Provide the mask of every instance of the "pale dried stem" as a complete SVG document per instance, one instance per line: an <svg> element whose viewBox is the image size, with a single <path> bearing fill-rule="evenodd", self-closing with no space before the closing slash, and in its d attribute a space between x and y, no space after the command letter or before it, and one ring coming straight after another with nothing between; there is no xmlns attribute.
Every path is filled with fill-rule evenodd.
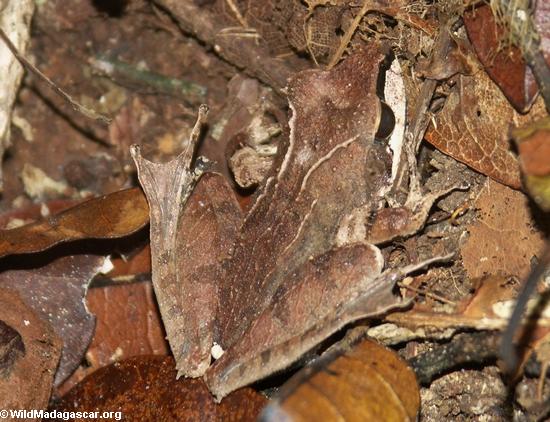
<svg viewBox="0 0 550 422"><path fill-rule="evenodd" d="M246 28L248 25L246 21L235 4L233 0L225 0L227 4L241 25Z"/></svg>
<svg viewBox="0 0 550 422"><path fill-rule="evenodd" d="M91 119L97 120L109 125L112 119L82 105L75 100L43 73L26 58L21 54L18 51L4 31L0 29L0 37L13 54L21 64L25 68L47 84L50 88L72 106L74 110Z"/></svg>
<svg viewBox="0 0 550 422"><path fill-rule="evenodd" d="M422 140L430 122L430 116L429 109L438 81L431 79L425 79L422 83L419 91L418 98L411 120L405 131L405 148L409 150L407 154L407 160L402 160L396 176L395 181L389 196L393 197L397 197L403 192L407 191L420 192L420 183L416 168L416 157ZM446 20L441 27L433 47L431 57L443 60L447 53L451 42L450 31L455 19L451 18Z"/></svg>

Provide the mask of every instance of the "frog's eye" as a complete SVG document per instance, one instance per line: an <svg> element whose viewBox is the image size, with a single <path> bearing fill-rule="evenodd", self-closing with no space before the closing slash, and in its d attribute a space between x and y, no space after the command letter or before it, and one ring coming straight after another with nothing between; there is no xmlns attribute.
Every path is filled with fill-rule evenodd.
<svg viewBox="0 0 550 422"><path fill-rule="evenodd" d="M390 106L383 101L381 101L381 115L379 125L375 137L378 140L387 140L391 135L394 129L396 121L395 116Z"/></svg>

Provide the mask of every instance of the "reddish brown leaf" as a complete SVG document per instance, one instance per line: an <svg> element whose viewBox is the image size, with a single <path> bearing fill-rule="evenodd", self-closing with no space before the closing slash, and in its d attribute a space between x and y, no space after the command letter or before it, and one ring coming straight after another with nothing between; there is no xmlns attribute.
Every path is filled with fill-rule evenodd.
<svg viewBox="0 0 550 422"><path fill-rule="evenodd" d="M545 114L542 101L538 101L527 116L520 115L513 109L497 87L483 71L479 70L472 76L460 76L457 80L456 88L449 95L442 110L435 115L434 123L426 132L426 139L441 151L466 164L478 171L498 181L514 188L521 186L518 160L511 150L509 135L512 128L524 124Z"/></svg>
<svg viewBox="0 0 550 422"><path fill-rule="evenodd" d="M95 324L93 315L89 314L83 303L85 294L90 281L100 270L105 262L105 258L100 256L84 255L77 255L58 258L39 268L30 268L4 271L0 273L0 288L8 287L18 291L25 303L35 311L37 315L50 323L58 336L62 339L64 344L61 358L55 378L56 386L66 378L78 367L91 340Z"/></svg>
<svg viewBox="0 0 550 422"><path fill-rule="evenodd" d="M507 47L502 46L506 41L507 33L501 26L497 26L491 9L488 4L472 10L465 11L464 22L471 42L480 61L488 74L499 87L515 109L521 113L526 112L532 105L538 90L536 83L532 75L526 66L519 48L511 46Z"/></svg>
<svg viewBox="0 0 550 422"><path fill-rule="evenodd" d="M61 352L62 343L48 323L41 320L32 309L26 305L15 291L1 288L0 293L0 409L44 409L48 403L56 367L58 363Z"/></svg>
<svg viewBox="0 0 550 422"><path fill-rule="evenodd" d="M479 285L472 297L458 304L456 312L468 317L476 318L480 319L485 318L497 318L501 316L495 313L493 306L499 302L509 301L517 296L517 285L511 283L509 277L490 275L479 280Z"/></svg>
<svg viewBox="0 0 550 422"><path fill-rule="evenodd" d="M86 376L99 368L120 360L139 355L167 355L169 350L150 281L120 285L113 285L88 289L86 300L88 308L96 317L96 326L93 339L86 353L88 367L81 367L66 381L58 389L58 393L62 394L67 391Z"/></svg>
<svg viewBox="0 0 550 422"><path fill-rule="evenodd" d="M224 399L220 404L216 404L207 388L201 380L184 379L176 380L176 370L174 361L171 357L149 356L140 356L123 361L98 370L86 378L54 405L54 409L61 411L120 411L124 420L147 421L202 421L207 422L254 421L267 400L250 388L239 390Z"/></svg>
<svg viewBox="0 0 550 422"><path fill-rule="evenodd" d="M537 131L528 138L523 140L519 145L520 160L523 172L528 175L543 176L550 174L550 124L549 128Z"/></svg>
<svg viewBox="0 0 550 422"><path fill-rule="evenodd" d="M370 340L365 340L350 351L339 357L324 368L303 381L279 402L269 405L263 413L262 422L284 421L292 422L321 421L416 421L420 406L420 396L415 374L395 352Z"/></svg>
<svg viewBox="0 0 550 422"><path fill-rule="evenodd" d="M133 233L148 224L148 206L142 191L137 188L133 188L92 199L44 220L24 226L9 230L0 231L0 257L8 255L42 251L62 242L90 238L113 238L122 237Z"/></svg>
<svg viewBox="0 0 550 422"><path fill-rule="evenodd" d="M151 252L149 242L141 248L141 249L131 256L117 257L112 258L113 268L107 275L112 278L128 276L147 273L151 273Z"/></svg>

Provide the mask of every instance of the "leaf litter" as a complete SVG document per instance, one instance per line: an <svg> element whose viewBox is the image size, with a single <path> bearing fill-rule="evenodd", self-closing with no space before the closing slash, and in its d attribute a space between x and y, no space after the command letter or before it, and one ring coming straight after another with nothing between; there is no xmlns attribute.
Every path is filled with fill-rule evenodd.
<svg viewBox="0 0 550 422"><path fill-rule="evenodd" d="M244 342L258 352L257 357L246 347L228 349L233 331L222 331L231 321L215 310L230 303L230 313L257 318L257 299L275 297L260 321L289 329L302 317L291 297L313 297L317 292L372 264L357 258L371 251L356 245L333 255L328 234L344 220L338 235L356 240L384 234L376 260L395 277L405 275L404 268L455 252L452 262L405 279L399 286L410 309L351 324L364 328L369 323L394 350L382 353L375 366L397 353L406 358L398 364L411 374L410 359L438 347L467 347L469 335L505 329L516 296L531 269L544 264L543 246L548 233L547 215L536 207L545 205L545 161L534 152L544 148L544 124L532 123L546 115L544 67L522 38L506 37L505 26L482 46L474 25L492 20L487 7L465 9L456 1L433 3L401 1L390 7L380 2L235 1L181 2L166 0L103 3L79 0L70 8L54 0L37 5L30 50L37 68L84 107L114 119L108 126L86 118L66 105L34 75L27 76L19 92L9 154L3 164L4 189L0 204L3 211L41 209L44 219L3 232L0 243L4 268L0 275L21 297L40 320L44 336L56 332L64 344L59 372L39 386L29 381L24 394L41 387L42 397L65 395L51 409L73 409L74 399L96 409L123 400L139 415L147 408L127 398L142 388L136 385L109 403L89 402L106 381L99 368L120 360L123 369L159 365L169 367L157 381L187 400L185 404L142 392L143 402L175 413L188 409L196 420L202 420L195 410L207 402L218 419L233 402L230 421L242 407L252 421L261 409L238 391L215 405L203 384L202 397L190 392L201 380L176 379L174 368L206 368L225 352L215 367L230 369L232 363L246 361L300 370L296 389L286 400L302 403L301 391L314 381L323 392L340 391L342 400L349 403L353 391L378 377L341 359L330 346L344 335L341 330L320 345L315 333L332 331L333 319L319 317L311 330L278 348L280 328L267 330L274 337L263 339L259 324ZM282 157L294 147L296 115L311 106L313 119L321 115L314 100L288 111L287 80L307 69L336 68L376 43L385 55L381 75L395 57L401 65L408 121L402 160L394 163L382 153L385 139L365 139L379 155L355 189L355 197L386 191L364 211L346 219L336 212L331 218L316 214L316 201L326 198L352 164L344 159L346 150L355 148L354 141L327 154L301 182L295 167ZM526 402L524 392L510 399L504 392L505 375L494 365L498 347L488 342L490 360L483 360L474 348L469 372L456 371L466 364L454 351L443 364L449 373L418 388L413 377L404 394L421 396L422 412L411 406L408 417L423 420L505 414L511 409L529 415L545 413L537 403ZM163 235L151 243L153 262L141 259L149 209L143 194L135 188L136 182L129 146L135 143L152 162L168 162L186 147L200 102L211 109L196 152L216 162L198 161L206 173L189 192L192 199L176 208L185 226L162 229ZM256 289L251 302L226 301L241 288L218 284L234 253L246 255L246 267L261 273L264 259L253 252L268 245L277 256L277 244L246 235L246 223L271 232L271 211L283 214L294 208L282 199L296 188L299 202L319 180L328 182L322 196L312 201L303 213L298 202L287 229L297 222L297 243L319 242L325 247L310 249L321 256L300 255L280 230L280 242L289 252L273 267L275 281L285 266L293 269L288 276L302 278L291 288L275 283ZM183 280L190 297L166 311L162 296L182 286L161 275L166 287L155 287L162 320L153 301L151 279L159 280L158 263L165 256L156 248L169 235L176 235L175 247L189 271ZM2 333L13 349L0 357L0 365L24 365L20 344L29 334L7 317L0 317ZM452 192L432 208L426 225L407 212L424 204L419 187L424 184L434 193L464 186L468 180L468 192ZM548 321L544 313L537 318L529 304L533 341L516 334L518 344L539 349ZM304 163L331 137L314 128L296 159ZM344 111L349 97L336 101L331 119L344 132L360 121ZM291 373L285 371L252 386L274 398ZM99 197L57 214L41 202L46 199L88 198ZM381 398L357 404L364 413L380 407L386 415L403 406ZM532 16L543 46L547 46L546 9L540 6ZM170 328L170 323L200 315L204 331ZM547 385L520 371L520 385L530 390L538 382L541 400L549 394ZM207 386L224 392L226 369L206 377ZM139 357L145 354L165 355L164 326L176 361ZM107 255L118 265L113 273L93 277ZM511 78L502 79L509 48L515 48ZM329 272L336 261L352 265L346 276ZM470 167L456 170L433 147ZM310 80L311 99L331 93ZM511 142L512 130L520 125L539 137L515 133L517 152ZM31 364L50 373L57 357L53 351L51 360ZM322 373L308 379L306 361L312 359ZM230 381L236 385L249 384L245 368ZM352 320L334 304L339 327ZM349 386L332 385L333 366ZM83 303L84 296L97 320L95 331ZM382 77L372 92L385 102ZM460 399L467 386L484 393ZM313 397L310 406L320 412L325 404ZM277 176L276 168L288 169L288 182ZM391 168L392 185L378 178ZM362 345L349 346L345 354L360 353ZM182 87L195 87L194 95L182 96ZM121 237L131 244L121 249L114 239ZM374 117L378 99L368 104ZM29 185L29 169L33 169L36 181ZM239 227L241 213L252 215ZM533 93L537 83L541 89L538 101ZM359 69L341 79L361 76ZM399 228L405 235L390 241ZM159 216L156 224L163 225L167 217ZM61 297L71 298L55 309ZM376 298L365 294L365 305ZM465 29L458 23L465 12ZM47 398L35 405L45 409ZM81 317L69 316L77 307ZM397 372L383 375L388 382ZM174 330L183 338L174 342ZM380 395L383 387L372 387Z"/></svg>

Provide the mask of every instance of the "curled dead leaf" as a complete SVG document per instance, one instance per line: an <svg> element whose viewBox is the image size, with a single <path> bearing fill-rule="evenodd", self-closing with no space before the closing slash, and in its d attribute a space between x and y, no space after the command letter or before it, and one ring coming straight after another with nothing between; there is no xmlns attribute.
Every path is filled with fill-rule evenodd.
<svg viewBox="0 0 550 422"><path fill-rule="evenodd" d="M395 352L370 340L364 340L350 351L346 352L299 384L284 398L267 406L262 415L262 422L285 421L293 422L304 421L377 421L412 421L416 420L420 405L419 388L413 371Z"/></svg>
<svg viewBox="0 0 550 422"><path fill-rule="evenodd" d="M55 332L64 342L61 359L55 377L55 384L58 385L78 367L91 340L94 331L95 323L93 315L89 313L84 304L84 296L91 280L103 267L106 261L105 257L89 255L61 256L38 268L10 269L0 273L0 287L16 290L27 305L40 317L51 324Z"/></svg>
<svg viewBox="0 0 550 422"><path fill-rule="evenodd" d="M95 238L113 238L122 237L133 233L146 225L149 220L149 211L147 203L141 190L136 188L116 192L87 201L41 221L9 230L0 231L0 257L10 255L43 251L59 243L80 239Z"/></svg>
<svg viewBox="0 0 550 422"><path fill-rule="evenodd" d="M536 118L545 115L543 100L537 101L528 115L522 116L514 110L501 92L484 71L480 70L471 76L459 75L454 88L448 96L442 110L434 115L433 124L426 133L426 139L439 150L466 164L476 170L504 184L516 189L521 186L519 164L510 147L509 132L512 127L523 125Z"/></svg>
<svg viewBox="0 0 550 422"><path fill-rule="evenodd" d="M506 30L501 26L497 26L490 5L484 5L473 10L466 11L464 15L464 22L470 40L478 58L483 65L485 70L491 78L499 87L510 103L518 112L523 113L527 112L536 98L538 88L532 74L524 62L520 49L513 46L503 47L503 42L506 36Z"/></svg>
<svg viewBox="0 0 550 422"><path fill-rule="evenodd" d="M56 389L58 394L62 395L88 375L99 368L120 360L139 355L167 355L169 351L153 291L150 281L127 284L89 288L86 297L87 308L96 316L96 327L92 341L86 353L87 366L81 365L74 374Z"/></svg>

